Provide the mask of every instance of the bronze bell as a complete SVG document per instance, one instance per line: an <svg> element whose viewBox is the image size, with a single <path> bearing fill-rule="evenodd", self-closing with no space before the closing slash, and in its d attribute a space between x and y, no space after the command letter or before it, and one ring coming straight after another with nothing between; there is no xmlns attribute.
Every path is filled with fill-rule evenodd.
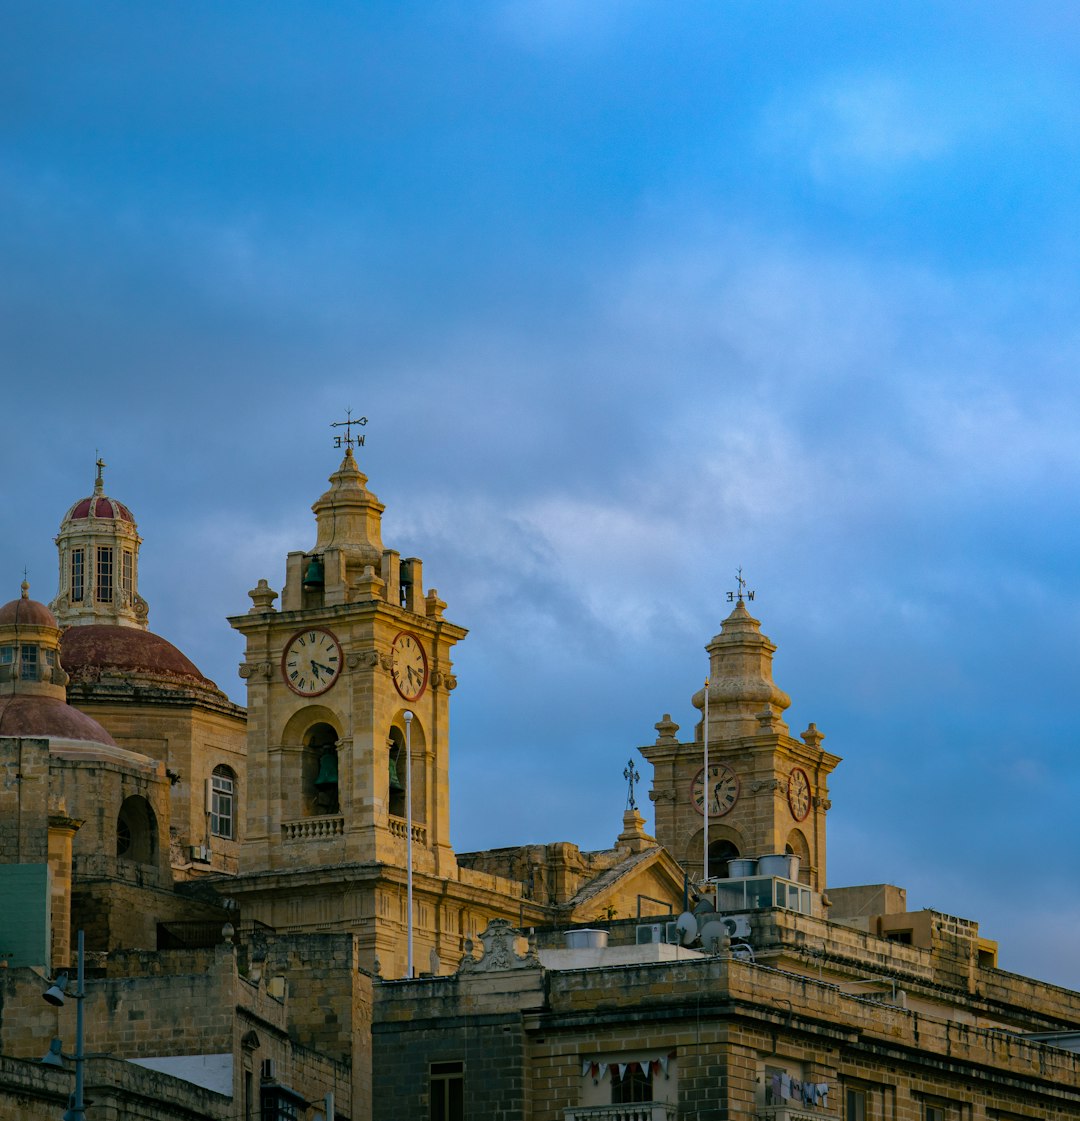
<svg viewBox="0 0 1080 1121"><path fill-rule="evenodd" d="M324 565L321 559L314 555L308 564L302 585L305 589L314 590L323 588L325 582Z"/></svg>
<svg viewBox="0 0 1080 1121"><path fill-rule="evenodd" d="M402 793L406 790L399 777L397 769L397 758L395 752L391 752L389 756L389 788L392 793Z"/></svg>
<svg viewBox="0 0 1080 1121"><path fill-rule="evenodd" d="M338 785L338 776L337 753L334 748L329 748L320 756L318 775L315 782L316 789Z"/></svg>

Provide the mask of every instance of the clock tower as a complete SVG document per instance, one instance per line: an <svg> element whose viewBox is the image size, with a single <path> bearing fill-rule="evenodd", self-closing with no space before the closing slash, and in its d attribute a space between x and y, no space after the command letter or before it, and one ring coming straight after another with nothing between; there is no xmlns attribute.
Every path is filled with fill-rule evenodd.
<svg viewBox="0 0 1080 1121"><path fill-rule="evenodd" d="M246 652L239 672L248 685L248 787L242 794L246 824L241 861L244 872L228 888L243 904L246 914L279 929L368 929L370 949L388 965L396 952L394 927L404 927L403 887L410 848L414 873L441 881L458 875L449 839L448 697L456 684L450 652L467 631L443 618L445 606L434 589L423 592L421 561L384 547L381 534L382 503L372 494L349 446L328 490L313 504L317 530L313 548L288 553L282 601L264 579L250 592L252 608L229 622L246 637ZM386 947L376 945L374 915L386 919Z"/></svg>
<svg viewBox="0 0 1080 1121"><path fill-rule="evenodd" d="M753 594L739 593L733 610L708 646L709 668L707 683L691 700L702 714L691 741L678 741L679 726L666 714L656 726L658 739L640 750L655 769L651 797L655 804L656 836L693 874L701 876L704 863L704 834L707 808L710 876L726 876L729 860L789 852L800 858L800 879L819 892L825 888L827 778L840 760L821 748L824 737L813 724L796 740L782 717L791 700L772 680L772 657L776 647L760 630L760 622L751 616L744 601ZM708 770L704 767L707 730Z"/></svg>

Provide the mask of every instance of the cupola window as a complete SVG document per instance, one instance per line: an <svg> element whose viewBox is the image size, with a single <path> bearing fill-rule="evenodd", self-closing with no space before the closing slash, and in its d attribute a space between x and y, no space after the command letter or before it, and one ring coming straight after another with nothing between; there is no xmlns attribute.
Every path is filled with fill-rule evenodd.
<svg viewBox="0 0 1080 1121"><path fill-rule="evenodd" d="M95 597L98 602L109 603L113 601L113 571L114 563L113 548L109 546L98 546L97 551L97 563Z"/></svg>
<svg viewBox="0 0 1080 1121"><path fill-rule="evenodd" d="M122 554L121 587L125 603L130 602L132 596L133 584L133 554L131 550L124 550Z"/></svg>
<svg viewBox="0 0 1080 1121"><path fill-rule="evenodd" d="M76 548L71 551L70 562L70 597L73 602L81 602L84 598L85 590L84 549Z"/></svg>
<svg viewBox="0 0 1080 1121"><path fill-rule="evenodd" d="M21 648L20 673L21 678L26 681L36 681L39 677L39 651L37 646L23 644Z"/></svg>

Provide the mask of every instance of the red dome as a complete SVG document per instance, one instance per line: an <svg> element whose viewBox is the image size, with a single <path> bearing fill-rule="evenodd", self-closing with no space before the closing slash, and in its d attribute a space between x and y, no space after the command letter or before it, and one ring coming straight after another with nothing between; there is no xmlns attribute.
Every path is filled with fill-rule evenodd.
<svg viewBox="0 0 1080 1121"><path fill-rule="evenodd" d="M55 698L17 694L0 698L0 736L71 739L115 746L115 742L106 729L88 715Z"/></svg>
<svg viewBox="0 0 1080 1121"><path fill-rule="evenodd" d="M101 519L122 520L134 524L135 520L128 508L119 502L103 495L96 494L79 501L70 509L64 520L73 520L84 519L92 517Z"/></svg>
<svg viewBox="0 0 1080 1121"><path fill-rule="evenodd" d="M70 626L61 636L60 660L73 682L95 680L104 672L132 676L159 678L216 688L183 653L165 639L151 632L132 627L104 624Z"/></svg>
<svg viewBox="0 0 1080 1121"><path fill-rule="evenodd" d="M42 603L26 598L19 598L11 601L0 608L0 625L9 625L16 624L49 627L58 630L58 624L52 612Z"/></svg>

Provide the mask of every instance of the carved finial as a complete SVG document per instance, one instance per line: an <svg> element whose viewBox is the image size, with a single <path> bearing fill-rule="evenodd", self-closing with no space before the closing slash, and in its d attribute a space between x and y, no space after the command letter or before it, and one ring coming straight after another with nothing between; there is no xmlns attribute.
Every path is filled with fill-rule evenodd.
<svg viewBox="0 0 1080 1121"><path fill-rule="evenodd" d="M26 572L24 568L24 579L21 584L21 599L29 599L29 584L26 578Z"/></svg>
<svg viewBox="0 0 1080 1121"><path fill-rule="evenodd" d="M277 593L269 586L266 578L260 578L256 587L247 593L254 603L248 613L262 613L273 610L273 601L278 598Z"/></svg>
<svg viewBox="0 0 1080 1121"><path fill-rule="evenodd" d="M806 730L802 733L800 738L810 747L815 749L818 748L825 737L816 727L815 723L811 722Z"/></svg>
<svg viewBox="0 0 1080 1121"><path fill-rule="evenodd" d="M94 491L95 495L101 495L103 492L103 471L106 465L102 458L98 455L95 466L96 466L97 472L94 487Z"/></svg>
<svg viewBox="0 0 1080 1121"><path fill-rule="evenodd" d="M668 743L675 742L675 736L678 731L680 726L676 723L672 721L669 713L664 713L660 721L653 725L658 733L657 739L656 743Z"/></svg>

